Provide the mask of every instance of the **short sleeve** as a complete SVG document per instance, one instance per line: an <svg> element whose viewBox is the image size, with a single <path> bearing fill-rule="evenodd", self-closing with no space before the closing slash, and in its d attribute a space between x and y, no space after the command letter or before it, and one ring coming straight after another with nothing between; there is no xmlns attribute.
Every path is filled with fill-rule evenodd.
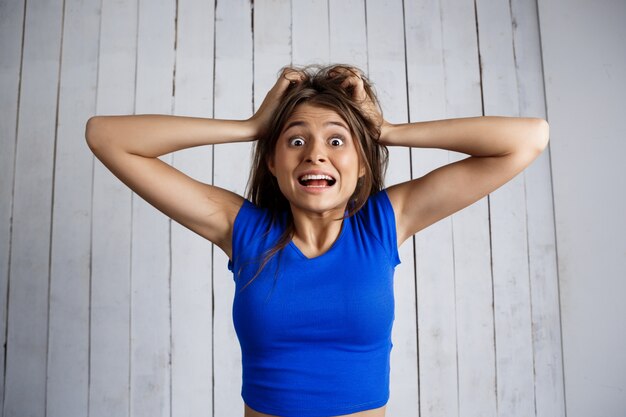
<svg viewBox="0 0 626 417"><path fill-rule="evenodd" d="M246 254L255 250L254 245L265 240L261 238L268 232L268 228L271 222L271 217L268 210L262 209L256 206L247 200L245 200L237 215L233 226L232 239L232 251L231 258L228 263L228 268L231 272L237 270L237 265Z"/></svg>
<svg viewBox="0 0 626 417"><path fill-rule="evenodd" d="M386 251L392 266L396 266L401 262L399 257L397 241L397 234L395 214L386 190L383 190L371 196L370 196L367 202L357 214L362 220L367 229L379 242Z"/></svg>

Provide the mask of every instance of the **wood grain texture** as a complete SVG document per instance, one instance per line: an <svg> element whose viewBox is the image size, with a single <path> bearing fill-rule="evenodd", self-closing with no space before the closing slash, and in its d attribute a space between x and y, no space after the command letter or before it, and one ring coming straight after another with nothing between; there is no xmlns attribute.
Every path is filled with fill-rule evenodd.
<svg viewBox="0 0 626 417"><path fill-rule="evenodd" d="M220 249L166 217L132 193L91 155L82 138L86 120L92 114L158 113L233 119L247 119L263 100L283 65L346 63L362 68L374 83L388 121L401 122L495 114L545 117L537 12L535 2L479 0L382 0L266 0L262 1L142 0L70 0L45 3L0 2L0 79L3 113L0 117L0 298L9 305L0 311L0 332L7 335L5 379L0 382L3 416L217 416L242 415L240 348L232 325L233 276ZM565 416L565 410L549 149L521 175L484 199L420 232L399 249L402 262L395 275L396 310L393 337L389 416ZM244 194L253 143L197 147L161 157L195 179ZM387 185L418 177L467 155L433 149L392 149Z"/></svg>
<svg viewBox="0 0 626 417"><path fill-rule="evenodd" d="M132 415L169 416L171 412L171 344L170 289L171 271L170 220L151 206L137 195L133 194L132 208L131 273L131 372L130 409ZM138 14L137 76L135 111L139 114L151 113L170 114L172 109L172 80L174 71L175 2L168 0L153 2L140 0ZM160 157L164 161L171 164L171 154Z"/></svg>
<svg viewBox="0 0 626 417"><path fill-rule="evenodd" d="M4 416L45 416L48 343L49 293L54 158L56 134L56 118L63 8L63 1L54 1L43 4L27 3L26 10L17 133L11 250L9 272L8 317Z"/></svg>
<svg viewBox="0 0 626 417"><path fill-rule="evenodd" d="M368 2L366 11L367 27L369 77L374 80L377 93L387 121L399 123L408 121L407 96L403 15L403 2L395 1ZM395 318L392 338L394 346L391 355L391 394L387 408L389 415L414 415L418 408L417 331L415 281L415 272L413 260L413 242L410 238L399 250L401 264L396 267L394 282L395 302ZM411 179L410 149L391 147L389 151L390 157L388 170L385 182L387 186Z"/></svg>
<svg viewBox="0 0 626 417"><path fill-rule="evenodd" d="M535 407L529 276L524 177L522 173L492 193L489 198L491 230L493 285L495 319L498 414L510 416L525 416L534 414ZM515 116L519 115L515 65L512 44L512 28L509 5L499 2L484 0L476 3L478 20L484 113L490 115Z"/></svg>
<svg viewBox="0 0 626 417"><path fill-rule="evenodd" d="M89 415L93 417L130 416L130 318L131 210L131 191L102 165L100 161L94 158L92 225L91 306ZM122 3L111 0L105 0L102 4L100 30L100 46L96 114L134 114L137 41L137 17L138 5L136 1Z"/></svg>
<svg viewBox="0 0 626 417"><path fill-rule="evenodd" d="M22 62L23 36L23 29L25 13L25 5L23 0L12 2L0 2L0 92L0 106L3 110L0 114L0 285L0 341L2 348L0 361L0 415L4 407L6 343L9 273L9 264L11 248L11 226L12 220L15 156L16 146L20 75Z"/></svg>
<svg viewBox="0 0 626 417"><path fill-rule="evenodd" d="M549 147L524 171L526 203L526 216L528 239L530 284L532 318L532 339L533 347L535 406L537 417L565 417L565 407L561 342L556 246L552 196L552 177L550 167L550 151ZM513 43L520 117L546 117L541 52L536 46L540 44L536 2L511 1L511 10L513 33Z"/></svg>
<svg viewBox="0 0 626 417"><path fill-rule="evenodd" d="M55 161L53 214L49 305L48 364L46 416L80 417L88 414L89 350L90 257L92 192L92 166L91 153L84 141L84 122L95 113L100 19L100 1L65 1L59 97Z"/></svg>
<svg viewBox="0 0 626 417"><path fill-rule="evenodd" d="M261 5L255 5L254 12L249 1L240 0L231 2L218 2L216 16L215 83L215 118L245 119L252 115L253 107L253 44L252 21ZM218 247L214 247L213 287L214 301L214 319L213 323L215 384L214 391L214 416L225 415L242 415L244 406L241 396L241 353L234 329L232 317L232 306L235 286L232 273L227 268L228 258ZM239 143L214 146L214 167L213 184L243 195L248 175L251 143Z"/></svg>
<svg viewBox="0 0 626 417"><path fill-rule="evenodd" d="M452 223L448 217L420 232L415 237L415 251L417 298L417 315L419 334L419 393L421 416L453 416L458 414L457 363L457 349L454 263ZM442 19L439 1L425 2L405 1L405 24L410 121L415 122L426 120L442 119L446 117L445 63L442 47ZM412 178L418 178L439 167L448 163L448 152L436 149L412 149Z"/></svg>
<svg viewBox="0 0 626 417"><path fill-rule="evenodd" d="M212 393L213 389L212 338L212 260L211 243L178 223L171 222L171 306L172 362L171 366L172 380L172 415L187 417L212 414ZM213 1L189 0L179 0L177 4L174 103L173 114L200 117L213 117L213 82L215 5ZM210 184L212 180L212 146L205 146L175 152L172 156L173 166L197 180Z"/></svg>

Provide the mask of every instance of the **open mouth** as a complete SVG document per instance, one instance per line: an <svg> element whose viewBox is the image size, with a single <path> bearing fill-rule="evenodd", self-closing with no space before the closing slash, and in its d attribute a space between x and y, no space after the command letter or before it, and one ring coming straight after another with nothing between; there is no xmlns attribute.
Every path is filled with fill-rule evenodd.
<svg viewBox="0 0 626 417"><path fill-rule="evenodd" d="M322 174L307 174L297 178L300 184L307 187L318 188L328 187L332 186L336 183L335 179L328 175Z"/></svg>

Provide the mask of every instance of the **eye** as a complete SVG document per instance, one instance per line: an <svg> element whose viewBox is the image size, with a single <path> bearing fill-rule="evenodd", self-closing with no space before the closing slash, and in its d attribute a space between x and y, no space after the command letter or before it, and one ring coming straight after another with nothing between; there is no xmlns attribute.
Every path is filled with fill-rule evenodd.
<svg viewBox="0 0 626 417"><path fill-rule="evenodd" d="M344 142L343 138L339 137L334 137L329 140L330 145L334 147L338 147L343 145L344 143Z"/></svg>
<svg viewBox="0 0 626 417"><path fill-rule="evenodd" d="M291 146L298 147L303 146L305 142L304 141L301 137L294 137L289 140L289 145Z"/></svg>

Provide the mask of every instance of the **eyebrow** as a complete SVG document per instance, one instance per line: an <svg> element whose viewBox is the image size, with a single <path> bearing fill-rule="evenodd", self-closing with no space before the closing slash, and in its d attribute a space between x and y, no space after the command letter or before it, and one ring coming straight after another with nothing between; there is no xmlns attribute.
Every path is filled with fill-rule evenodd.
<svg viewBox="0 0 626 417"><path fill-rule="evenodd" d="M297 120L291 122L287 124L283 130L284 131L286 131L293 127L300 126L304 126L307 124L303 121L299 121ZM346 124L342 122L338 121L329 121L324 124L324 126L338 126L343 128L349 131L350 130Z"/></svg>

